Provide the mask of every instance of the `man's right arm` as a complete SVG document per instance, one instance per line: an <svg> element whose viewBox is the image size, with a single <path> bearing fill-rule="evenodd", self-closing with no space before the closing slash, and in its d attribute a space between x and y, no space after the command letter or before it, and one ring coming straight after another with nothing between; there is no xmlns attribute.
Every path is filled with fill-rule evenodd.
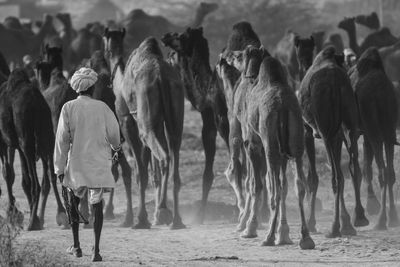
<svg viewBox="0 0 400 267"><path fill-rule="evenodd" d="M68 154L70 147L71 138L70 134L68 114L66 109L66 105L64 105L61 111L56 136L54 155L54 166L57 177L63 176L66 165L67 164Z"/></svg>

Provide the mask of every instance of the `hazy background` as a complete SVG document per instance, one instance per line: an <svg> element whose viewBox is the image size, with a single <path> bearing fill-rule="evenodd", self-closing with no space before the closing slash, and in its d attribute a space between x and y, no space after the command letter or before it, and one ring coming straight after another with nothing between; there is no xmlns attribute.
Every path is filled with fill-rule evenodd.
<svg viewBox="0 0 400 267"><path fill-rule="evenodd" d="M252 23L256 31L260 35L263 45L272 50L288 28L302 35L310 35L313 30L324 30L328 33L337 32L341 33L347 46L347 35L336 27L338 23L344 16L352 16L360 14L365 14L375 11L383 18L382 24L389 27L395 36L400 35L400 26L398 22L400 15L400 1L396 0L210 0L220 5L217 11L209 15L204 22L205 34L209 41L211 53L211 63L215 60L218 53L224 46L231 29L232 24L241 20L246 20ZM188 25L194 17L195 11L200 2L195 0L73 0L65 1L59 0L13 0L7 4L20 4L30 7L21 9L20 16L26 18L37 19L41 18L43 12L68 12L72 14L74 28L79 29L87 23L93 21L103 21L110 19L120 20L133 9L139 8L152 15L162 15L173 23L182 26ZM358 27L358 35L361 40L368 33L366 29ZM5 9L0 7L4 13ZM0 0L3 3L8 1Z"/></svg>

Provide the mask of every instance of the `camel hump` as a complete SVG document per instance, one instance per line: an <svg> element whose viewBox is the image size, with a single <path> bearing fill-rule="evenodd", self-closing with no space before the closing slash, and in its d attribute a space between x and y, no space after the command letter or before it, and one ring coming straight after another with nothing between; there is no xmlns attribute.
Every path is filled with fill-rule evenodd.
<svg viewBox="0 0 400 267"><path fill-rule="evenodd" d="M253 45L257 47L261 47L261 43L258 36L254 31L250 23L246 21L242 21L233 25L233 31L230 36L227 43L227 51L243 50L249 45Z"/></svg>
<svg viewBox="0 0 400 267"><path fill-rule="evenodd" d="M383 64L377 48L373 47L369 47L361 56L357 64L357 68L361 76L365 74L371 70L375 69L380 70L384 70Z"/></svg>
<svg viewBox="0 0 400 267"><path fill-rule="evenodd" d="M266 81L271 82L269 83L278 82L286 84L287 80L286 73L282 65L279 60L273 57L269 56L268 56L266 57L265 57L261 64L259 75L259 80Z"/></svg>

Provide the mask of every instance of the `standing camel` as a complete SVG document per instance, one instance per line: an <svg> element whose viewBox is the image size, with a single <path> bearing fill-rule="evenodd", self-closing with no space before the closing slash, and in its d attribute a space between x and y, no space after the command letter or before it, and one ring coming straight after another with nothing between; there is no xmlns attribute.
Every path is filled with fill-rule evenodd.
<svg viewBox="0 0 400 267"><path fill-rule="evenodd" d="M252 237L256 236L257 215L263 183L260 175L263 163L266 159L267 171L266 182L270 199L271 215L269 232L263 245L268 246L275 246L275 235L276 229L278 234L277 244L291 244L292 242L289 236L289 229L286 216L286 201L287 189L286 166L288 158L294 158L296 163L296 184L302 225L301 229L302 237L300 243L301 249L313 249L315 245L309 234L304 213L303 202L307 186L302 167L302 156L304 151L303 128L300 107L293 90L289 85L285 70L278 60L270 56L266 50L249 46L242 52L234 52L233 57L228 59L236 68L242 72L242 79L257 79L249 83L247 88L242 88L247 91L244 100L246 108L242 112L240 121L246 130L244 136L246 152L250 162L251 183L252 187L250 191L251 197L251 212L246 229L242 236L247 237ZM280 214L280 223L277 229L278 214ZM264 147L264 154L262 151L260 147Z"/></svg>
<svg viewBox="0 0 400 267"><path fill-rule="evenodd" d="M195 109L201 113L203 124L202 135L202 139L205 152L205 168L203 176L203 180L202 199L200 209L196 219L198 223L203 223L205 210L209 193L214 180L213 165L216 148L215 148L217 129L227 145L229 136L229 124L227 114L227 107L225 97L219 89L219 85L216 78L216 73L211 70L209 59L208 41L204 38L202 27L194 29L189 28L181 34L177 33L168 33L163 36L162 41L165 45L177 53L177 64L185 90L185 95Z"/></svg>
<svg viewBox="0 0 400 267"><path fill-rule="evenodd" d="M128 61L126 69L123 60L123 40L125 33L124 29L111 31L106 28L104 38L106 56L109 60L112 71L113 90L116 96L116 111L121 125L121 129L135 155L138 171L138 179L140 192L138 222L133 228L150 228L145 207L145 192L148 181L147 166L151 155L153 164L161 168L162 182L156 180L156 201L155 224L168 224L172 222L171 229L179 229L184 227L178 209L178 195L180 187L179 167L179 151L183 126L183 89L179 75L173 67L169 66L167 62L163 60L162 54L157 42L154 38L148 38L137 49L133 51ZM172 216L166 205L167 195L167 183L169 174L174 181L174 212Z"/></svg>
<svg viewBox="0 0 400 267"><path fill-rule="evenodd" d="M394 201L393 190L393 186L395 182L395 173L393 164L394 150L394 145L396 144L397 104L393 85L386 75L383 66L380 56L376 48L369 48L364 52L355 66L349 70L350 77L355 93L359 110L362 131L364 138L364 165L365 179L368 185L368 193L367 210L374 214L379 208L379 218L375 228L381 230L386 228L387 219L386 210L386 198L387 186L389 190L389 226L398 226L399 222ZM374 157L379 171L378 177L381 190L381 206L377 200L372 187L372 161ZM385 152L385 157L383 154L383 147Z"/></svg>
<svg viewBox="0 0 400 267"><path fill-rule="evenodd" d="M27 229L30 230L39 230L43 228L44 218L44 211L50 187L50 176L52 182L58 208L57 219L63 219L66 224L65 211L61 203L56 186L56 180L53 165L54 134L52 129L51 114L50 110L44 98L38 89L30 81L27 75L23 69L16 69L11 74L6 84L3 84L0 94L0 128L1 138L6 146L6 151L1 151L1 158L3 166L3 171L7 184L9 196L9 210L16 211L15 204L15 199L12 193L12 186L14 182L15 175L13 169L14 152L16 148L19 152L22 170L22 186L27 197L30 207L30 218ZM42 159L43 167L43 175L42 188L40 186L36 171L36 158ZM40 194L41 190L43 198L39 216L37 216Z"/></svg>
<svg viewBox="0 0 400 267"><path fill-rule="evenodd" d="M358 161L358 152L357 141L359 133L357 103L348 77L344 69L337 64L335 56L335 50L332 46L322 50L317 56L302 81L298 95L304 121L312 130L314 137L320 137L324 142L328 155L332 170L332 188L335 196L334 209L334 217L331 230L326 236L331 238L341 236L341 234L350 235L355 235L356 231L350 223L350 217L345 206L343 193L344 185L344 180L340 165L342 141L344 141L350 155L350 163L353 185L354 185L356 202L354 224L358 226L368 225L368 221L364 215L364 210L361 204L358 184L361 177ZM338 220L340 215L341 223Z"/></svg>

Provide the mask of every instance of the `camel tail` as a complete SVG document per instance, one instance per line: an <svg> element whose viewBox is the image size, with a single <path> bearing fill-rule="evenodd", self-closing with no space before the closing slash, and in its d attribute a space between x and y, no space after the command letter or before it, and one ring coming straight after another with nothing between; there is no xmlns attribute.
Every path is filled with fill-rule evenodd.
<svg viewBox="0 0 400 267"><path fill-rule="evenodd" d="M285 108L283 108L278 114L278 125L279 123L278 130L278 138L281 156L282 155L286 157L290 157L292 156L290 151L289 142L289 136L290 138L289 129L289 110Z"/></svg>
<svg viewBox="0 0 400 267"><path fill-rule="evenodd" d="M171 86L169 81L164 79L163 75L161 75L161 78L159 82L159 87L161 91L160 93L161 97L161 101L165 123L165 126L167 130L168 134L172 134L174 130L174 122L172 118L172 114L171 95L170 96L171 90Z"/></svg>

